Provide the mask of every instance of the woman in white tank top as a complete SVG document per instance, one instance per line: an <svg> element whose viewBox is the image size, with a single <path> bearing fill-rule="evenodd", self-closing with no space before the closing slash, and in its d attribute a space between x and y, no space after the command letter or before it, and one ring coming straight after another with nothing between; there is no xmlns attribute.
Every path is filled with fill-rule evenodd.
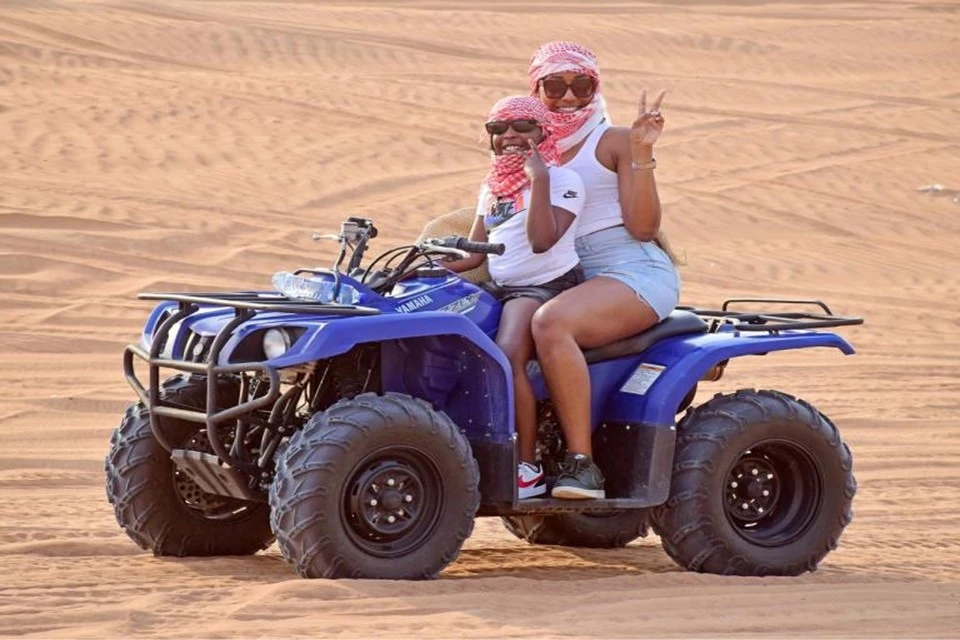
<svg viewBox="0 0 960 640"><path fill-rule="evenodd" d="M532 327L537 353L569 451L553 493L554 498L605 498L603 475L592 459L591 438L590 377L581 349L598 347L643 332L669 314L678 302L680 282L671 257L656 242L660 229L661 210L655 181L653 147L665 123L660 110L663 92L648 106L644 90L638 116L631 127L611 127L602 95L596 56L585 47L571 42L554 42L541 46L533 56L529 73L532 92L548 107L562 154L560 165L577 172L584 181L587 196L578 223L576 246L587 281L568 290L541 307L535 315Z"/></svg>

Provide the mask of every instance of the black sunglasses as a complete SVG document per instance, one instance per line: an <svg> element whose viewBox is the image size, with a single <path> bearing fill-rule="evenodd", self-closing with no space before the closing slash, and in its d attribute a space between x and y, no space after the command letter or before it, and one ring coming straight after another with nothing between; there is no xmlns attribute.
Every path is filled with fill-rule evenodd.
<svg viewBox="0 0 960 640"><path fill-rule="evenodd" d="M532 131L540 125L536 119L517 119L515 120L493 121L485 123L485 128L488 134L493 135L502 135L510 128L519 133L527 133Z"/></svg>
<svg viewBox="0 0 960 640"><path fill-rule="evenodd" d="M582 99L589 98L593 96L596 90L596 80L590 76L580 75L575 77L571 83L567 84L562 77L548 77L541 80L541 85L546 97L554 100L563 98L569 88L577 98Z"/></svg>

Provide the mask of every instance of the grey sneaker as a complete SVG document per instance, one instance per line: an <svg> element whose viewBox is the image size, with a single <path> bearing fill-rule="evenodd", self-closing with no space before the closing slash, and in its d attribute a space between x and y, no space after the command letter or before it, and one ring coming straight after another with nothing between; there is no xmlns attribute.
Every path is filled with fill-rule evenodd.
<svg viewBox="0 0 960 640"><path fill-rule="evenodd" d="M605 499L604 480L602 473L591 457L585 454L567 453L561 467L561 473L551 493L553 498L568 499Z"/></svg>

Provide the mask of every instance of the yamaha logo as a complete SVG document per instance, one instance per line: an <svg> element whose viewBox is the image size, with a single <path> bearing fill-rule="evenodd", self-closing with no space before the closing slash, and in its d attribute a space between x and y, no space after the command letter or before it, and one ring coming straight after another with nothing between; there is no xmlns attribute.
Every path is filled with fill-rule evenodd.
<svg viewBox="0 0 960 640"><path fill-rule="evenodd" d="M400 313L408 313L416 311L432 304L434 299L429 295L422 295L398 306L396 310Z"/></svg>

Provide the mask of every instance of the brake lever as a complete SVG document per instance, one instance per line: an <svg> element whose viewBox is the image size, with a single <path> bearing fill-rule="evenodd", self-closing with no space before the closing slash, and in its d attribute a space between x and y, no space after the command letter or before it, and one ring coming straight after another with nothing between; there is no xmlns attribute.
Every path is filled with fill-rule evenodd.
<svg viewBox="0 0 960 640"><path fill-rule="evenodd" d="M312 240L316 241L327 240L335 240L342 243L343 237L341 234L336 234L332 233L322 234L318 232L314 232L312 236Z"/></svg>
<svg viewBox="0 0 960 640"><path fill-rule="evenodd" d="M472 254L457 248L437 246L438 245L425 244L427 245L420 247L426 253L438 253L450 255L458 258L459 259L467 259Z"/></svg>

